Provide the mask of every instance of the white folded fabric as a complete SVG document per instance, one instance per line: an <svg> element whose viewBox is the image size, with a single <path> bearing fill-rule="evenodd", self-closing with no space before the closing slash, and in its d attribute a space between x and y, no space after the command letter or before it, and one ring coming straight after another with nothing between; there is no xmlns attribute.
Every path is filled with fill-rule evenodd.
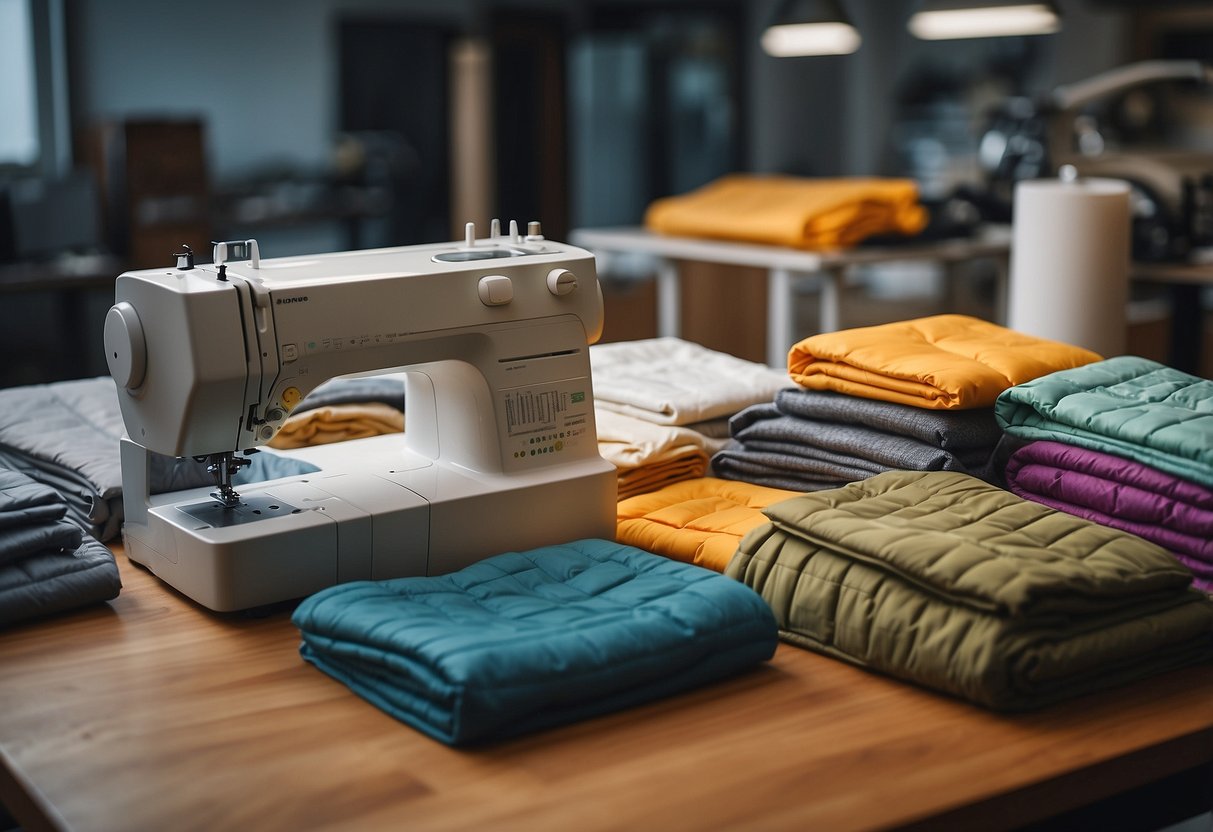
<svg viewBox="0 0 1213 832"><path fill-rule="evenodd" d="M695 431L677 426L657 424L623 414L596 407L595 412L599 452L604 459L623 470L650 466L688 455L703 456L705 463L708 452L705 437Z"/></svg>
<svg viewBox="0 0 1213 832"><path fill-rule="evenodd" d="M785 373L677 338L666 337L595 345L589 349L597 407L626 414L657 424L686 425L730 416L751 405L772 401L777 390L795 385Z"/></svg>

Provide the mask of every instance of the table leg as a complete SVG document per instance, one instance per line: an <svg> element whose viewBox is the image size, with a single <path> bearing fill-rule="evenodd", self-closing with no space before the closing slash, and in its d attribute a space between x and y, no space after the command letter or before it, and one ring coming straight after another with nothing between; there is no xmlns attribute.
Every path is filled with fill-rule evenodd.
<svg viewBox="0 0 1213 832"><path fill-rule="evenodd" d="M1171 304L1171 329L1169 351L1169 364L1176 369L1195 375L1200 373L1201 355L1203 343L1203 310L1201 301L1202 287L1196 284L1173 284L1168 287Z"/></svg>
<svg viewBox="0 0 1213 832"><path fill-rule="evenodd" d="M767 364L772 367L782 369L787 367L787 355L795 337L795 312L794 281L790 271L782 268L771 268L768 273L767 310Z"/></svg>
<svg viewBox="0 0 1213 832"><path fill-rule="evenodd" d="M679 337L681 333L680 320L681 314L680 281L677 264L673 260L660 259L657 269L657 329L659 337Z"/></svg>
<svg viewBox="0 0 1213 832"><path fill-rule="evenodd" d="M846 272L846 267L836 267L822 270L821 274L823 278L820 293L819 332L833 332L841 328L841 294L845 284Z"/></svg>
<svg viewBox="0 0 1213 832"><path fill-rule="evenodd" d="M961 284L962 274L959 261L953 260L946 260L941 263L944 280L944 307L946 312L953 313L959 313L962 307Z"/></svg>
<svg viewBox="0 0 1213 832"><path fill-rule="evenodd" d="M995 275L994 322L1006 327L1008 320L1009 276L1009 255L997 255L992 257L996 270Z"/></svg>

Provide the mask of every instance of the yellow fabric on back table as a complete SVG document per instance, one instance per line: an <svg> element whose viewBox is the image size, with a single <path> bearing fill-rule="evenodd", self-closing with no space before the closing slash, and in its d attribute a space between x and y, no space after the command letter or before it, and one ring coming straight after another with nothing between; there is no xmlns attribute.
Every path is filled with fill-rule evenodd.
<svg viewBox="0 0 1213 832"><path fill-rule="evenodd" d="M1041 376L1101 360L1101 356L1083 348L1022 333L976 318L950 314L813 335L791 347L788 360L789 374L801 386L931 409L968 409L992 406L1002 391Z"/></svg>
<svg viewBox="0 0 1213 832"><path fill-rule="evenodd" d="M821 179L771 175L729 174L690 193L655 200L646 211L645 226L654 232L671 235L715 238L815 250L848 247L876 234L893 233L911 236L922 231L928 220L926 209L919 203L917 185L913 180L888 178L843 178Z"/></svg>
<svg viewBox="0 0 1213 832"><path fill-rule="evenodd" d="M768 506L798 496L800 492L772 488L739 481L705 477L684 481L619 502L617 508L617 541L661 555L721 572L727 567L744 535L769 519L761 511Z"/></svg>

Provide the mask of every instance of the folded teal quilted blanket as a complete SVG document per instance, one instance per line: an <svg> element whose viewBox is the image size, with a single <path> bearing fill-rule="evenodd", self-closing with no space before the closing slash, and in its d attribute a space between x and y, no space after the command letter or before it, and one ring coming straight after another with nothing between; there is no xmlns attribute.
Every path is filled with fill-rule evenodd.
<svg viewBox="0 0 1213 832"><path fill-rule="evenodd" d="M341 584L311 596L297 608L292 621L303 631L302 657L396 718L445 743L458 744L515 735L612 711L708 683L772 657L778 641L773 613L753 590L714 572L602 539L583 541L496 556L449 575Z"/></svg>
<svg viewBox="0 0 1213 832"><path fill-rule="evenodd" d="M1123 356L1047 375L1005 390L996 401L995 415L1006 434L1026 440L1052 440L1128 458L1207 487L1213 487L1213 381L1197 377L1144 358Z"/></svg>

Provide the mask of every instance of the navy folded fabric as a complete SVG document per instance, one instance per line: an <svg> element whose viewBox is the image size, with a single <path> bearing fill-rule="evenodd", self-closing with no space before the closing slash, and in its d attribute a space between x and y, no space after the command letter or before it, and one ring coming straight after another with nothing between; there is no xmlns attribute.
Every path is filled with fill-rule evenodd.
<svg viewBox="0 0 1213 832"><path fill-rule="evenodd" d="M439 741L458 744L502 738L594 716L708 683L772 657L777 643L777 629L771 609L751 589L711 571L606 540L585 540L518 553L503 553L446 576L342 584L313 595L298 607L292 619L302 632L301 656L376 706Z"/></svg>

